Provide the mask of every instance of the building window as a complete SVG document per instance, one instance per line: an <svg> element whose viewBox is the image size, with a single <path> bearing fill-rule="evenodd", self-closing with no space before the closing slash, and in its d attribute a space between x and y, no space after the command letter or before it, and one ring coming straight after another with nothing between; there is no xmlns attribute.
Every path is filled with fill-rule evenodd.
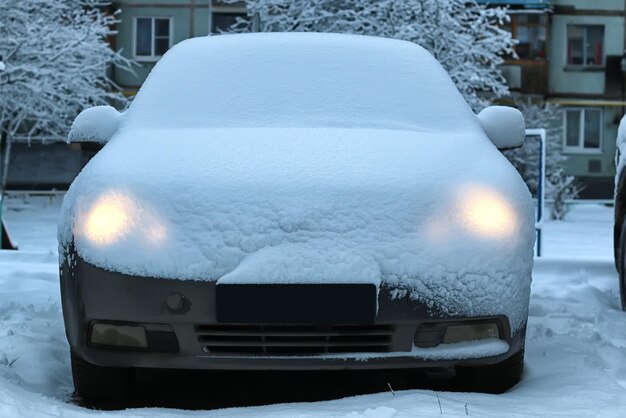
<svg viewBox="0 0 626 418"><path fill-rule="evenodd" d="M515 51L520 59L546 59L547 26L548 22L547 15L543 13L518 13L510 15L510 21L503 27L511 33L512 37L519 42L515 47Z"/></svg>
<svg viewBox="0 0 626 418"><path fill-rule="evenodd" d="M597 108L570 108L564 110L564 123L565 139L564 150L573 152L590 151L600 151L602 144L602 110Z"/></svg>
<svg viewBox="0 0 626 418"><path fill-rule="evenodd" d="M136 58L141 58L156 59L163 55L170 47L172 38L172 27L171 18L139 17L135 19L135 45L134 49Z"/></svg>
<svg viewBox="0 0 626 418"><path fill-rule="evenodd" d="M211 34L218 34L224 31L228 31L231 26L236 23L238 17L245 18L247 17L246 13L242 12L213 12L211 16Z"/></svg>
<svg viewBox="0 0 626 418"><path fill-rule="evenodd" d="M604 65L603 51L604 31L604 26L593 25L595 26L567 25L567 32L568 44L567 49L567 64L588 67L598 67Z"/></svg>

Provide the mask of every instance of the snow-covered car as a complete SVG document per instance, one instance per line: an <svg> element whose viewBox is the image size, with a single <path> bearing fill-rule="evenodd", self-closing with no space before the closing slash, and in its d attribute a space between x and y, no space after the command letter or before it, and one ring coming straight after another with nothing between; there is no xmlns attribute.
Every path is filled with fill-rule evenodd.
<svg viewBox="0 0 626 418"><path fill-rule="evenodd" d="M120 113L109 107L88 108L75 119L69 138L107 142L72 184L64 199L59 226L62 302L76 391L86 400L120 398L133 382L133 368L160 368L268 370L438 368L475 382L477 390L503 391L519 380L522 371L534 244L533 205L526 185L498 149L520 146L524 137L523 116L513 108L490 107L475 116L444 69L426 50L410 42L350 35L273 33L196 38L179 43L158 62L127 111Z"/></svg>
<svg viewBox="0 0 626 418"><path fill-rule="evenodd" d="M614 232L613 236L615 265L619 274L619 283L621 304L622 310L626 311L626 171L624 168L626 165L626 117L623 117L619 125L616 143L617 148L616 157L615 197L614 199L615 203Z"/></svg>

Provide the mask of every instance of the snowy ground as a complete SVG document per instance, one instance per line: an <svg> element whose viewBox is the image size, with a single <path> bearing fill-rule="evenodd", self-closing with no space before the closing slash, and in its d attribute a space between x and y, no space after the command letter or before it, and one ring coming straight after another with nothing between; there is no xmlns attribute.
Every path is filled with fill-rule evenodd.
<svg viewBox="0 0 626 418"><path fill-rule="evenodd" d="M480 417L551 416L587 416L617 417L626 415L626 313L619 311L618 282L612 259L612 207L575 206L565 222L547 222L544 234L545 257L535 263L527 344L526 372L521 383L504 395L433 391L434 384L422 383L419 389L388 391L385 377L369 386L362 380L347 377L293 376L242 381L239 375L196 375L171 372L160 379L145 375L144 405L170 408L139 408L108 412L112 415L128 417L211 416L254 417L268 415L275 417L362 417L469 416ZM61 199L33 198L25 199L8 199L5 214L11 233L20 246L18 252L0 251L0 417L55 417L101 416L103 412L87 409L72 403L72 385L59 299L56 245L56 218ZM180 410L171 407L210 408L269 402L273 405L200 411ZM331 401L290 403L296 400L328 399L342 396L348 397ZM162 403L171 391L180 402Z"/></svg>

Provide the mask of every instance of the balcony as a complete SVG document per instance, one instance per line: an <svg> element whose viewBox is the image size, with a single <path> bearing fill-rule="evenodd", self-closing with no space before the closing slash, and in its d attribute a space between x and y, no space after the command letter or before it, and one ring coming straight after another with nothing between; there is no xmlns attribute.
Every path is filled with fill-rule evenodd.
<svg viewBox="0 0 626 418"><path fill-rule="evenodd" d="M547 60L508 60L501 67L504 76L510 89L525 94L535 94L546 95L548 91L549 65Z"/></svg>

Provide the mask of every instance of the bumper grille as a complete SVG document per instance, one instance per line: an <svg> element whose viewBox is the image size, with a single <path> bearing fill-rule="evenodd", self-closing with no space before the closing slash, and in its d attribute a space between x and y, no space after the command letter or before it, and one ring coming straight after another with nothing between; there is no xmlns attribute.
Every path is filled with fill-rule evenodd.
<svg viewBox="0 0 626 418"><path fill-rule="evenodd" d="M221 354L291 355L304 354L345 353L374 352L390 352L395 328L391 325L351 326L304 326L276 325L261 326L235 325L195 325L195 331L203 352Z"/></svg>

